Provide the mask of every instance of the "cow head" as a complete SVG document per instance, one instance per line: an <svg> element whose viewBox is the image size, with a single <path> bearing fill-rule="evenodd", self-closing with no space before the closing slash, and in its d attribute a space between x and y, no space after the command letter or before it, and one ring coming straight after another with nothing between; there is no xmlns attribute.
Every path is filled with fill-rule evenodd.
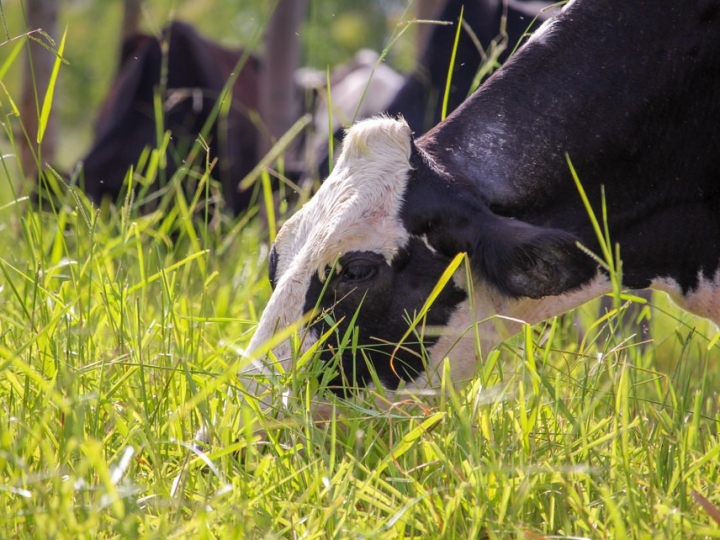
<svg viewBox="0 0 720 540"><path fill-rule="evenodd" d="M518 316L522 305L540 305L542 298L578 288L595 274L594 264L578 248L572 234L536 226L493 214L473 188L446 175L415 143L405 121L382 117L359 122L347 132L339 162L315 196L281 228L270 254L269 272L274 291L249 346L251 357L280 330L306 317L301 348L306 351L323 333L337 325L322 349L323 360L340 354L338 383L365 385L376 379L391 391L403 383L417 387L433 381L444 358L449 358L452 379L458 381L473 376L481 349L492 347L501 339L507 323L494 315ZM434 300L422 324L409 333L410 326L456 254L466 252L472 273L468 277L463 264ZM287 369L291 366L291 347L287 341L273 348L273 357ZM350 340L359 347L338 347L348 330L356 332Z"/></svg>

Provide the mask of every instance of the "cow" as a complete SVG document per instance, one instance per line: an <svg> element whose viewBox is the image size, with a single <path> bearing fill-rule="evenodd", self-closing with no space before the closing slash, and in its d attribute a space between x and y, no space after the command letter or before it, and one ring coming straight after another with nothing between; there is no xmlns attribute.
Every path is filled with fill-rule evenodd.
<svg viewBox="0 0 720 540"><path fill-rule="evenodd" d="M624 286L664 290L683 308L720 324L720 123L720 0L573 0L555 18L541 27L523 48L444 121L417 140L404 120L384 117L361 121L348 131L337 166L312 199L284 224L271 249L268 268L273 291L246 351L258 371L273 374L275 362L287 370L293 366L290 340L278 337L268 358L266 347L275 334L296 327L301 338L292 348L306 351L323 336L320 359L338 362L334 386L380 384L389 390L436 388L447 357L452 381L458 385L472 378L483 355L522 326L545 320L611 290L609 275L586 251L600 252L599 241L572 174L574 170L598 216L604 200L610 239L620 246ZM447 268L463 252L471 270L467 277L461 265L435 298L421 325L411 326ZM355 327L350 346L340 347L342 338Z"/></svg>
<svg viewBox="0 0 720 540"><path fill-rule="evenodd" d="M325 72L304 67L295 74L298 86L314 92L317 97L314 101L312 129L305 146L306 173L313 175L317 167L316 163L317 155L326 160L328 153L328 137L332 126L332 133L338 133L344 126L351 125L356 117L361 118L372 116L385 109L397 93L404 81L403 76L380 60L380 56L376 51L369 49L362 49L355 54L352 62L338 67L333 70L328 89ZM327 170L327 162L324 161L323 170Z"/></svg>
<svg viewBox="0 0 720 540"><path fill-rule="evenodd" d="M476 79L482 67L488 62L487 71L490 72L508 59L511 53L529 34L554 13L553 4L541 1L495 0L447 0L436 20L445 24L432 24L427 42L417 66L401 83L392 97L373 100L373 107L367 106L357 110L349 120L359 120L381 112L394 116L402 115L414 133L420 136L441 120L448 78L448 71L454 51L456 55L447 96L446 112L452 112L466 99L476 83ZM322 132L322 137L317 138L324 144L311 148L309 159L311 172L315 172L312 162L318 163L316 168L319 176L326 177L330 172L326 132ZM460 32L455 48L457 27L461 14L464 28ZM340 141L343 133L341 129L336 129L333 136ZM343 125L350 125L346 118ZM374 90L368 87L368 95ZM387 68L381 63L378 68Z"/></svg>
<svg viewBox="0 0 720 540"><path fill-rule="evenodd" d="M238 183L258 162L257 152L259 132L250 115L258 108L258 87L260 63L256 57L241 50L225 48L202 37L188 24L175 21L167 26L160 38L139 33L128 38L123 44L119 72L99 113L95 128L96 136L91 148L81 161L84 188L90 199L98 203L107 195L115 201L124 190L124 180L129 167L136 165L144 150L159 147L154 102L156 92L160 92L163 111L163 129L171 131L171 139L166 155L165 180L170 179L180 166L195 166L201 174L206 170L206 161L218 160L212 172L213 177L222 182L225 202L236 214L246 208L251 193L237 190ZM234 71L240 68L232 88L232 102L226 117L222 115L214 122L211 118L224 88ZM201 151L196 163L185 163L188 153L210 119L211 127L204 135L210 154Z"/></svg>
<svg viewBox="0 0 720 540"><path fill-rule="evenodd" d="M449 67L451 62L460 16L469 30L461 31L455 52L456 60L453 66L451 81L447 97L447 112L452 112L467 98L472 89L481 66L487 61L493 63L488 72L504 63L515 49L543 22L554 13L553 3L538 1L527 2L515 0L448 0L437 20L452 24L434 25L419 63L384 111L391 116L402 115L415 134L420 136L441 120Z"/></svg>

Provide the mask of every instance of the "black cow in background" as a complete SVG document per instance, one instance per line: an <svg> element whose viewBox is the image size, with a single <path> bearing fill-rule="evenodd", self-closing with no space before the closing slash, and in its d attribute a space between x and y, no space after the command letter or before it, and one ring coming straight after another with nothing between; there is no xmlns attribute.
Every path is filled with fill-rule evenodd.
<svg viewBox="0 0 720 540"><path fill-rule="evenodd" d="M158 147L154 95L160 88L163 108L163 129L172 133L166 156L165 181L169 180L181 165L187 165L197 170L192 175L199 179L206 168L206 153L202 150L192 164L183 162L210 117L226 83L237 66L241 68L232 90L232 104L226 117L219 116L205 136L209 149L209 159L219 158L211 176L222 182L224 202L237 214L248 205L250 193L237 191L238 182L258 163L257 151L259 132L249 113L257 109L259 62L253 55L245 55L241 50L224 48L202 37L188 24L173 21L165 29L161 38L139 33L127 39L123 46L119 73L100 111L96 125L96 136L92 147L83 159L82 182L89 197L98 204L105 195L116 200L121 193L128 169L136 164L144 149ZM167 81L161 84L163 61L167 62ZM167 46L167 58L163 59L163 46Z"/></svg>
<svg viewBox="0 0 720 540"><path fill-rule="evenodd" d="M485 61L494 61L498 68L526 37L553 14L552 3L540 1L498 0L448 0L435 20L449 24L433 24L425 48L417 67L407 77L395 96L384 109L375 112L384 112L393 117L402 116L416 135L420 136L440 121L448 76L448 72L456 39L458 21L462 11L463 25L458 41L450 88L448 93L447 114L451 113L469 96L479 70ZM326 177L330 171L326 144L317 155L317 173L320 178ZM342 139L342 129L335 132L337 140ZM494 46L500 54L492 55ZM360 115L356 120L364 118Z"/></svg>
<svg viewBox="0 0 720 540"><path fill-rule="evenodd" d="M463 22L475 34L477 45L467 29L461 30L456 51L456 55L448 97L447 114L453 111L468 97L477 73L487 54L491 52L492 45L504 45L496 59L497 67L504 62L529 33L533 31L550 16L552 3L538 1L526 2L515 0L448 0L437 20L454 23L433 26L427 45L418 66L407 78L404 84L385 111L392 116L402 115L416 135L421 135L440 121L448 73L457 32L457 24L462 10ZM505 34L501 34L503 22L505 23ZM478 43L483 51L478 50Z"/></svg>

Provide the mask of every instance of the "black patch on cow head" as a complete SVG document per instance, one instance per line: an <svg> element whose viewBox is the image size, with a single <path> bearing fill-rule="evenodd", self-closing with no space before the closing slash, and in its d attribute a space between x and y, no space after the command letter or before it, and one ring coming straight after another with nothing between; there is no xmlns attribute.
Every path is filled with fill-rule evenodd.
<svg viewBox="0 0 720 540"><path fill-rule="evenodd" d="M566 231L534 225L509 217L496 215L487 206L474 186L460 177L452 177L437 169L429 158L414 146L411 157L412 172L401 213L404 225L411 234L425 236L429 244L448 258L462 252L467 252L475 278L484 280L504 294L513 297L538 298L560 294L578 287L590 280L597 273L597 265L577 247L578 238Z"/></svg>
<svg viewBox="0 0 720 540"><path fill-rule="evenodd" d="M429 249L418 238L412 238L388 265L381 254L370 252L348 252L339 258L335 267L327 270L328 279L324 282L314 275L306 296L305 312L316 310L318 317L311 327L320 337L332 321L340 322L337 330L323 346L322 359L329 362L353 324L358 334L356 341L364 346L353 348L350 341L343 349L339 367L340 375L329 385L336 391L348 386L363 386L373 381L368 361L383 386L395 390L402 380L412 381L427 368L424 350L437 341L437 336L427 337L420 343L417 334L413 334L397 347L409 328L409 323L421 309L451 260ZM425 325L446 326L459 304L467 298L467 294L450 280L428 311Z"/></svg>

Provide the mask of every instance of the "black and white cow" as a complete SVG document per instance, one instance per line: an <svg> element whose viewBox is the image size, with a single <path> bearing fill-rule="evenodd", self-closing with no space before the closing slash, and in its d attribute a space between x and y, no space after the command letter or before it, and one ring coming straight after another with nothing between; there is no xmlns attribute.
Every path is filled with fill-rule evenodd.
<svg viewBox="0 0 720 540"><path fill-rule="evenodd" d="M447 357L455 383L472 378L481 355L521 327L513 319L534 323L558 314L610 290L608 277L577 243L599 253L597 239L568 168L569 156L597 213L604 185L611 239L620 245L625 286L636 288L653 287L667 292L684 308L720 324L720 0L574 0L535 34L523 49L447 119L416 142L403 119L373 118L350 128L338 164L313 199L283 226L270 253L270 277L274 291L248 348L259 366L271 367L258 351L277 332L315 311L305 329L302 350L309 348L334 319L341 337L354 323L361 351L346 349L339 368L350 383L369 384L369 362L384 386L417 388L437 384L437 369ZM426 325L445 329L442 333L415 334L397 346L453 257L466 252L472 272L471 287L461 270L445 287L428 312ZM290 344L284 341L273 349L275 359L286 368L291 366ZM322 358L331 358L339 343L331 336Z"/></svg>

